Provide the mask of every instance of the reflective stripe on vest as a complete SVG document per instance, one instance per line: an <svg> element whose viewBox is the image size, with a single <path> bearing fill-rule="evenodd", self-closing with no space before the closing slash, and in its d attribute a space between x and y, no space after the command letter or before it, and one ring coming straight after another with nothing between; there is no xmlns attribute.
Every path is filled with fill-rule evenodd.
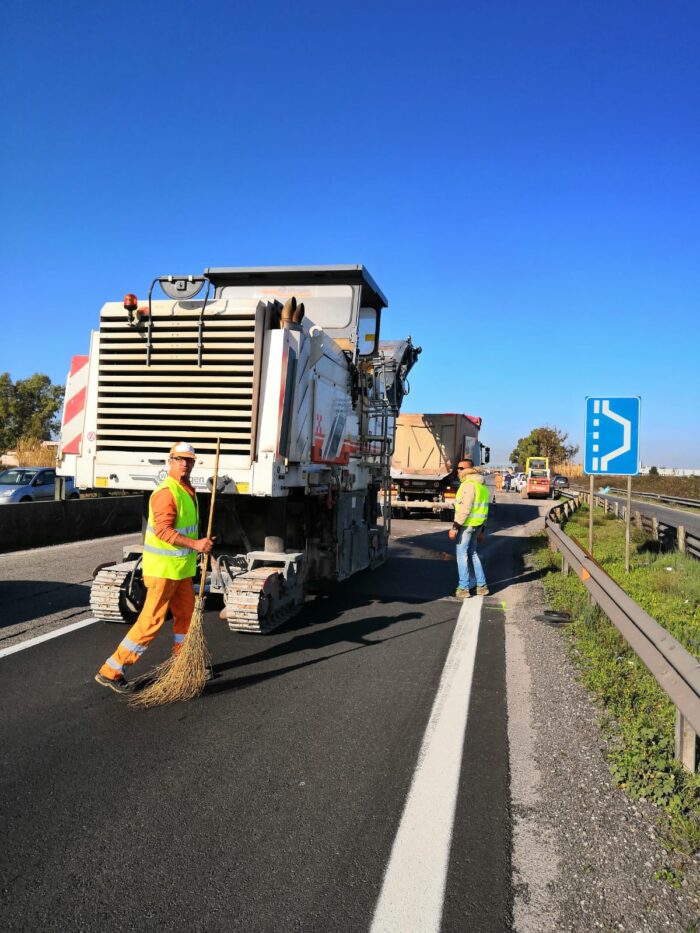
<svg viewBox="0 0 700 933"><path fill-rule="evenodd" d="M154 519L152 508L149 503L149 513L143 548L143 575L174 580L195 576L197 563L197 552L188 548L178 548L158 538L154 530ZM174 528L180 535L196 540L199 525L198 506L197 501L172 477L168 476L154 492L154 494L167 487L173 496L177 510Z"/></svg>
<svg viewBox="0 0 700 933"><path fill-rule="evenodd" d="M489 500L489 493L488 488L483 482L467 477L462 481L455 498L455 508L457 509L461 502L465 488L465 484L470 483L474 486L474 501L470 512L463 524L464 527L470 527L479 526L485 523L488 514Z"/></svg>

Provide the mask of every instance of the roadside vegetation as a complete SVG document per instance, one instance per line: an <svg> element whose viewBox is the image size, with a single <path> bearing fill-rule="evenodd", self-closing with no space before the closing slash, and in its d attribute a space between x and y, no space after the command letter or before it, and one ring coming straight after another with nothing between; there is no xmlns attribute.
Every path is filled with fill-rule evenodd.
<svg viewBox="0 0 700 933"><path fill-rule="evenodd" d="M64 387L52 384L48 375L37 373L25 379L13 381L9 373L0 373L0 452L14 448L22 438L36 438L40 440L48 440L57 433L60 425L59 413L64 395Z"/></svg>
<svg viewBox="0 0 700 933"><path fill-rule="evenodd" d="M42 442L34 438L21 438L15 447L14 452L18 466L29 466L54 467L56 460L57 446L42 446Z"/></svg>
<svg viewBox="0 0 700 933"><path fill-rule="evenodd" d="M647 801L659 808L661 837L665 847L676 854L669 871L682 872L682 859L700 852L700 775L687 773L674 758L675 730L675 709L659 685L604 614L587 600L587 592L575 573L560 574L561 556L549 549L545 533L534 537L534 566L544 571L543 581L547 603L555 610L570 612L574 623L566 628L571 659L580 670L582 682L595 695L602 708L601 725L609 740L607 754L611 772L617 784L634 800ZM594 515L594 556L608 574L640 605L696 657L700 657L700 562L678 553L659 553L658 544L633 527L630 574L624 572L624 523L598 509ZM570 517L564 527L566 533L587 549L589 510L584 506Z"/></svg>
<svg viewBox="0 0 700 933"><path fill-rule="evenodd" d="M579 449L577 445L567 445L568 435L555 427L543 426L534 429L525 437L519 439L514 449L510 455L510 462L517 465L518 470L524 470L526 462L528 457L540 456L549 458L550 464L559 463L571 464Z"/></svg>

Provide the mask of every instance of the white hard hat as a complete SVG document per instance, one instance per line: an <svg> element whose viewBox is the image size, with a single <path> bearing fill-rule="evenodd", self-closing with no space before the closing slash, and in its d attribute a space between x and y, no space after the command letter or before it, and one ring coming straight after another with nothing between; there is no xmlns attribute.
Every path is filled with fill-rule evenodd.
<svg viewBox="0 0 700 933"><path fill-rule="evenodd" d="M169 454L170 457L178 456L187 458L196 459L196 454L193 446L184 442L178 442L173 445Z"/></svg>

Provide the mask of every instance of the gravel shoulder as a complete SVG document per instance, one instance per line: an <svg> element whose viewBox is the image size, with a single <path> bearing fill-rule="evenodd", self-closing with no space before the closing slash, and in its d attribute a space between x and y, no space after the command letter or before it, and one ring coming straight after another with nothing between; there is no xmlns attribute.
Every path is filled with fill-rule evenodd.
<svg viewBox="0 0 700 933"><path fill-rule="evenodd" d="M653 807L630 801L613 783L605 758L606 740L598 725L598 709L577 680L577 673L567 657L565 633L534 620L545 607L541 582L531 574L525 557L524 584L515 583L499 593L506 603L506 642L513 839L514 928L520 933L543 931L677 931L687 933L700 929L700 866L697 860L686 866L682 888L675 889L667 882L654 879L654 872L670 867L670 859L657 832ZM542 527L542 518L507 530L510 535L530 534Z"/></svg>

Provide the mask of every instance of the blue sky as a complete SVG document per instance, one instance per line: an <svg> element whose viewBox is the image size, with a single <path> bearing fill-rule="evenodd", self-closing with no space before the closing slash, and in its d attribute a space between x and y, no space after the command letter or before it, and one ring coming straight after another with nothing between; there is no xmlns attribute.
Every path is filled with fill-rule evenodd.
<svg viewBox="0 0 700 933"><path fill-rule="evenodd" d="M482 438L503 462L519 438L540 424L554 425L582 444L585 395L642 395L642 462L700 469L698 322L700 290L700 5L693 0L441 2L199 2L38 2L3 5L1 39L4 142L0 150L0 258L4 303L0 369L18 379L40 370L62 383L73 353L85 353L102 304L131 291L144 295L153 276L227 265L364 263L389 298L382 337L411 336L423 349L404 411L464 411L483 417Z"/></svg>

